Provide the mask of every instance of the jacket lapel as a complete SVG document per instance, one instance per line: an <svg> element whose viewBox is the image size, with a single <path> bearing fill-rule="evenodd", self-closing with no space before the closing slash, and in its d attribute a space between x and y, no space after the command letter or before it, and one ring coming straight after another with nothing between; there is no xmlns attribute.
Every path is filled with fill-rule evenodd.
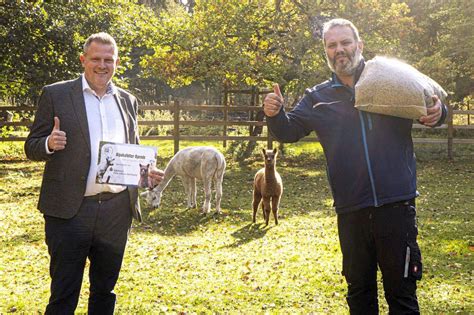
<svg viewBox="0 0 474 315"><path fill-rule="evenodd" d="M87 116L84 99L82 87L82 77L80 77L74 81L70 96L71 96L73 108L77 118L77 120L80 126L81 132L87 144L88 149L90 152L90 138L88 126Z"/></svg>

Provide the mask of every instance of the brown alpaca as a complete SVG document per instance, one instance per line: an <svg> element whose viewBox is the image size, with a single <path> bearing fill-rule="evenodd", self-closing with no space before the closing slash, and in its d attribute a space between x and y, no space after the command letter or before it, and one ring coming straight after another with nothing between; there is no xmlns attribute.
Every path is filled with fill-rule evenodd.
<svg viewBox="0 0 474 315"><path fill-rule="evenodd" d="M276 170L276 159L278 152L276 148L273 150L268 150L262 149L263 154L265 161L265 167L259 170L256 174L254 180L253 205L253 223L256 223L256 214L260 203L262 200L262 208L266 226L268 225L269 221L270 211L272 211L275 220L275 224L278 225L278 211L280 199L283 191L283 187L282 180L279 174Z"/></svg>

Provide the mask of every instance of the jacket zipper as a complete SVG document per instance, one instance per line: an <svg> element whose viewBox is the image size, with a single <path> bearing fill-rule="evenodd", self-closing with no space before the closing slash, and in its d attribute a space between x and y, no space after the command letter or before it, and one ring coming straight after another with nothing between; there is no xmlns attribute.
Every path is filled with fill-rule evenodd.
<svg viewBox="0 0 474 315"><path fill-rule="evenodd" d="M371 186L373 196L374 204L375 207L379 206L375 186L372 170L370 160L367 141L365 124L363 114L361 111L358 111L361 125L362 134L362 138L364 147L364 151L368 170L369 178ZM370 117L369 118L369 128L372 129L372 123Z"/></svg>
<svg viewBox="0 0 474 315"><path fill-rule="evenodd" d="M368 173L371 186L372 193L375 207L379 207L379 204L375 187L375 183L371 166L366 134L365 122L364 121L363 112L358 110L361 125L363 145L364 145L364 152L367 165ZM351 102L355 102L355 91L353 88L349 88L345 87L350 91L352 95L351 98ZM370 114L366 113L368 118L368 124L369 130L372 130L372 120Z"/></svg>
<svg viewBox="0 0 474 315"><path fill-rule="evenodd" d="M365 113L367 117L368 124L368 128L370 132L372 129L372 120L371 115L368 111L367 113Z"/></svg>

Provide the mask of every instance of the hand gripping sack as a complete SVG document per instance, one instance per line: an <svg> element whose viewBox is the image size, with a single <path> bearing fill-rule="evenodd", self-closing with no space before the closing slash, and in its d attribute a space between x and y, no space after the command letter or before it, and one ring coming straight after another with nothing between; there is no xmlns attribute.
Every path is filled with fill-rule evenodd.
<svg viewBox="0 0 474 315"><path fill-rule="evenodd" d="M385 57L378 56L367 62L363 71L355 87L355 107L363 111L376 113L411 119L417 119L427 114L426 108L434 105L432 98L433 95L437 95L442 102L446 98L447 94L440 85L430 78L409 65L399 60Z"/></svg>

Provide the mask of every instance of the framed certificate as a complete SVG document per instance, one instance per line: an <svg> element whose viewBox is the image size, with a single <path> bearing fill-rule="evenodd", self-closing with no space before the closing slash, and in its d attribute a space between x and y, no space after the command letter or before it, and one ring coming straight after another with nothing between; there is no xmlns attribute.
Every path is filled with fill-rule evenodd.
<svg viewBox="0 0 474 315"><path fill-rule="evenodd" d="M148 172L151 166L156 166L157 150L155 147L139 145L108 142L101 141L99 145L98 170L96 177L96 183L103 184L109 184L144 187L148 187Z"/></svg>

